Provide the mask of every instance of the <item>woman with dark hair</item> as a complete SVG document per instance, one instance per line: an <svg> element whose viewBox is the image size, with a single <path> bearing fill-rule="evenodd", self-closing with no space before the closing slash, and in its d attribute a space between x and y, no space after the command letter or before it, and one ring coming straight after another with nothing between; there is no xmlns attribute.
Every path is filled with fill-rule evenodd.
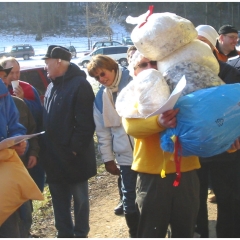
<svg viewBox="0 0 240 240"><path fill-rule="evenodd" d="M133 158L133 149L134 143L133 138L126 133L122 125L121 118L115 110L115 103L117 96L120 92L132 79L129 75L129 71L116 63L112 58L102 55L95 55L87 66L88 72L90 76L95 78L102 85L96 96L94 104L94 119L96 126L96 132L98 139L99 146L98 144L100 154L105 165L106 170L113 175L121 175L121 185L123 196L123 206L125 218L129 229L129 233L130 237L136 237L138 225L138 213L135 204L136 193L135 192L137 173L131 169ZM118 163L119 169L117 166Z"/></svg>

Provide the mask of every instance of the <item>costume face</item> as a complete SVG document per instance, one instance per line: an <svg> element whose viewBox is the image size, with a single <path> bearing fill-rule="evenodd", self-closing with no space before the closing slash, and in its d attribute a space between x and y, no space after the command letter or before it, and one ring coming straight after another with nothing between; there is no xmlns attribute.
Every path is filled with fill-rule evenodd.
<svg viewBox="0 0 240 240"><path fill-rule="evenodd" d="M230 52L234 50L237 44L238 40L238 34L236 33L230 33L226 34L222 34L220 37L220 43L221 43L224 50Z"/></svg>
<svg viewBox="0 0 240 240"><path fill-rule="evenodd" d="M114 70L110 71L106 69L102 69L100 68L95 71L94 78L99 82L106 87L107 87L111 86L115 79L116 75Z"/></svg>
<svg viewBox="0 0 240 240"><path fill-rule="evenodd" d="M58 75L57 72L58 74L58 59L48 58L49 59L45 59L45 65L46 63L45 70L47 71L47 75L50 79L54 80Z"/></svg>
<svg viewBox="0 0 240 240"><path fill-rule="evenodd" d="M7 79L7 84L10 85L11 85L11 81L19 80L20 78L20 67L17 61L8 61L6 64L5 68L8 68L13 67L10 73L8 74Z"/></svg>

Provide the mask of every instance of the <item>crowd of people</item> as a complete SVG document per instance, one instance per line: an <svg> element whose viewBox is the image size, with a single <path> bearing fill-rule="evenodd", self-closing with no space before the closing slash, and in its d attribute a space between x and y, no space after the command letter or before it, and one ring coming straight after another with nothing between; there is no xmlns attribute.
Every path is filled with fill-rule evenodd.
<svg viewBox="0 0 240 240"><path fill-rule="evenodd" d="M116 100L121 91L133 80L138 78L138 74L147 69L158 69L157 61L152 61L140 53L134 45L127 50L129 67L122 67L112 58L102 55L95 55L87 66L88 74L102 85L95 96L85 72L71 61L71 54L68 49L57 45L50 45L43 59L50 83L46 91L42 106L37 90L33 86L20 80L20 65L14 57L0 58L0 100L1 104L0 117L3 123L0 128L1 140L8 137L45 131L42 135L11 147L14 148L42 193L46 182L48 184L52 200L57 237L62 238L74 237L87 238L90 230L89 217L90 212L88 190L88 180L97 174L94 141L94 135L96 131L99 152L106 169L110 174L119 176L118 183L120 203L114 211L117 215L124 214L130 238L164 238L170 225L172 238L193 237L196 232L203 238L209 237L207 202L208 190L210 185L216 197L217 207L217 222L216 229L217 237L240 237L240 230L238 226L240 219L240 168L239 158L240 140L236 139L228 151L208 158L200 158L196 156L182 157L178 173L174 161L170 161L172 154L161 150L159 134L168 128L175 128L177 124L177 115L180 109L172 109L148 118L121 118L116 110ZM196 27L198 38L210 47L220 66L219 77L227 84L240 83L240 72L227 63L228 58L240 55L236 48L238 40L238 30L230 25L224 25L217 31L210 25L200 25ZM0 227L0 237L29 237L32 223L32 202L30 199L10 215ZM181 175L181 180L177 187L172 184L175 180ZM11 82L19 80L19 87L13 88ZM74 222L71 213L71 202L73 198ZM164 167L165 177L160 174Z"/></svg>

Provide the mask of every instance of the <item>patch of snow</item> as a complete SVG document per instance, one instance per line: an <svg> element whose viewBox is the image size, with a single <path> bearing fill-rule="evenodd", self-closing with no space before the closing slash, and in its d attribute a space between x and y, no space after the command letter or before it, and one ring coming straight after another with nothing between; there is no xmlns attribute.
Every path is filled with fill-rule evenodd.
<svg viewBox="0 0 240 240"><path fill-rule="evenodd" d="M42 41L36 41L35 39L36 35L25 35L18 33L14 35L10 35L6 32L2 32L0 40L0 51L4 51L6 47L18 44L29 44L33 46L37 56L38 55L39 55L46 51L49 45L58 45L65 46L72 45L76 48L77 52L83 52L88 50L88 40L87 36L85 37L70 37L64 36L62 33L61 35L49 36L44 37L44 35ZM124 27L119 24L116 24L116 23L111 26L113 30L115 38L112 40L116 40L122 42L122 38L123 36L127 36L129 35L124 28ZM89 40L93 43L96 41L99 41L105 38L103 37L91 37Z"/></svg>

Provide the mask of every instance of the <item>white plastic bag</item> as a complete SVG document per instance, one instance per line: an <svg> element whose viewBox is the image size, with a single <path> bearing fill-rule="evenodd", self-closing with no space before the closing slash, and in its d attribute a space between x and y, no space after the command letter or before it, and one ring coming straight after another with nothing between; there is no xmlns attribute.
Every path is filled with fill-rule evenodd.
<svg viewBox="0 0 240 240"><path fill-rule="evenodd" d="M128 17L128 23L136 24L137 21L138 24L133 30L131 34L131 38L134 44L139 51L147 58L151 60L155 60L159 61L172 53L176 50L187 44L197 38L197 32L192 22L173 13L166 12L164 13L154 13L147 17L148 13L142 15L134 21L134 18Z"/></svg>
<svg viewBox="0 0 240 240"><path fill-rule="evenodd" d="M137 77L128 84L120 93L117 98L116 103L116 110L121 117L128 118L144 118L153 112L157 110L160 106L164 104L169 97L170 93L169 88L161 73L154 69L148 69L139 73Z"/></svg>

